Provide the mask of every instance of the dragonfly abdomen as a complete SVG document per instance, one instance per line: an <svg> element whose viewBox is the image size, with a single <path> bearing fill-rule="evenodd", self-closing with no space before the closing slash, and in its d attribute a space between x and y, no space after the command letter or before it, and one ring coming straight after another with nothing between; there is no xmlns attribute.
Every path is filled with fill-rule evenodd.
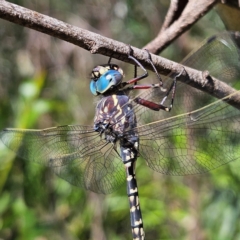
<svg viewBox="0 0 240 240"><path fill-rule="evenodd" d="M127 180L127 194L129 199L130 211L130 215L132 231L133 239L144 240L144 236L145 236L143 228L143 223L141 211L140 206L138 190L137 183L135 175L135 163L137 159L137 150L133 148L129 148L121 147L121 156L125 167Z"/></svg>

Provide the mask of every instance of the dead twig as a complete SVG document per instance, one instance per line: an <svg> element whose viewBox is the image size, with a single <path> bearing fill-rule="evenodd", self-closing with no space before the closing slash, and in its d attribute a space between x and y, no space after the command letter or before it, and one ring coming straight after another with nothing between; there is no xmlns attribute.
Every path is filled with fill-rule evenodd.
<svg viewBox="0 0 240 240"><path fill-rule="evenodd" d="M179 18L173 22L170 26L163 31L161 30L156 38L154 39L144 47L154 54L158 54L184 32L187 30L208 11L219 1L217 0L198 0L200 1L190 0L186 6L183 10ZM176 11L178 10L173 10L174 7L175 9L178 5L177 6L175 2L170 10L172 11ZM167 26L170 23L166 23ZM171 13L168 14L171 15Z"/></svg>

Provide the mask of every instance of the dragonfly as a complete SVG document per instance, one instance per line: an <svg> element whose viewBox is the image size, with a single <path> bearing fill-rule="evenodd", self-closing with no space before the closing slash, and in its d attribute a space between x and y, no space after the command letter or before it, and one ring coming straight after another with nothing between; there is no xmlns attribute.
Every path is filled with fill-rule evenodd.
<svg viewBox="0 0 240 240"><path fill-rule="evenodd" d="M145 84L140 81L147 77L147 70L134 58L134 54L130 47L129 58L134 61L136 66L143 70L143 74L138 77L136 69L133 79L123 82L123 71L119 66L110 62L94 67L92 71L90 86L91 93L101 98L96 106L95 117L92 125L87 126L79 125L66 125L41 130L29 129L31 130L8 128L0 131L0 138L4 144L22 158L31 161L47 166L58 176L71 184L97 193L108 194L118 189L126 181L129 202L132 233L133 239L144 240L145 238L136 177L135 172L136 160L140 158L144 159L150 168L160 173L171 175L184 175L204 173L239 158L240 130L240 111L228 103L229 99L240 93L237 89L230 95L217 100L209 94L178 81L178 75L170 78L161 79L151 60L151 54L146 51L147 59L151 64L156 75L157 83ZM182 64L203 71L209 71L211 75L238 89L240 82L240 32L223 32L204 41L200 47L183 60Z"/></svg>

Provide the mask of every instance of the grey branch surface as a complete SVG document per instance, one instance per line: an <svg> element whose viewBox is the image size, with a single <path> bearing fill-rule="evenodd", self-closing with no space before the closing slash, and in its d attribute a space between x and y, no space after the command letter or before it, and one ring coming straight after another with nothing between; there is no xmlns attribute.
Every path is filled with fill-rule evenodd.
<svg viewBox="0 0 240 240"><path fill-rule="evenodd" d="M71 25L56 19L25 8L15 4L0 0L0 18L7 20L16 24L21 25L63 40L69 42L87 50L94 54L98 53L106 56L110 56L117 59L134 64L131 60L128 59L129 46L123 43L77 27ZM229 95L235 91L235 90L223 82L213 78L205 78L203 72L186 67L179 79L179 80L208 93L218 98L222 98ZM166 75L173 74L173 75L181 73L184 66L156 55L152 55L153 62L160 74ZM146 68L152 70L151 66L147 59L147 53L143 50L133 47L134 53L134 57L140 61ZM240 94L235 94L228 103L240 109Z"/></svg>

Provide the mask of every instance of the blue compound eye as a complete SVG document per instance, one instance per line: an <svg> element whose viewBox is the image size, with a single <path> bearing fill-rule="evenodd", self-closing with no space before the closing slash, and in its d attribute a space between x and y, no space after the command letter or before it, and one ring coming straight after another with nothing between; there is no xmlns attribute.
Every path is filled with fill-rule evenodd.
<svg viewBox="0 0 240 240"><path fill-rule="evenodd" d="M105 93L105 92L114 87L120 84L122 80L123 76L119 71L115 70L109 70L107 71L97 79L96 78L91 81L90 84L90 89L92 93L92 94L97 95Z"/></svg>
<svg viewBox="0 0 240 240"><path fill-rule="evenodd" d="M97 81L92 80L90 83L90 91L91 91L93 95L98 95L97 91L96 82Z"/></svg>

